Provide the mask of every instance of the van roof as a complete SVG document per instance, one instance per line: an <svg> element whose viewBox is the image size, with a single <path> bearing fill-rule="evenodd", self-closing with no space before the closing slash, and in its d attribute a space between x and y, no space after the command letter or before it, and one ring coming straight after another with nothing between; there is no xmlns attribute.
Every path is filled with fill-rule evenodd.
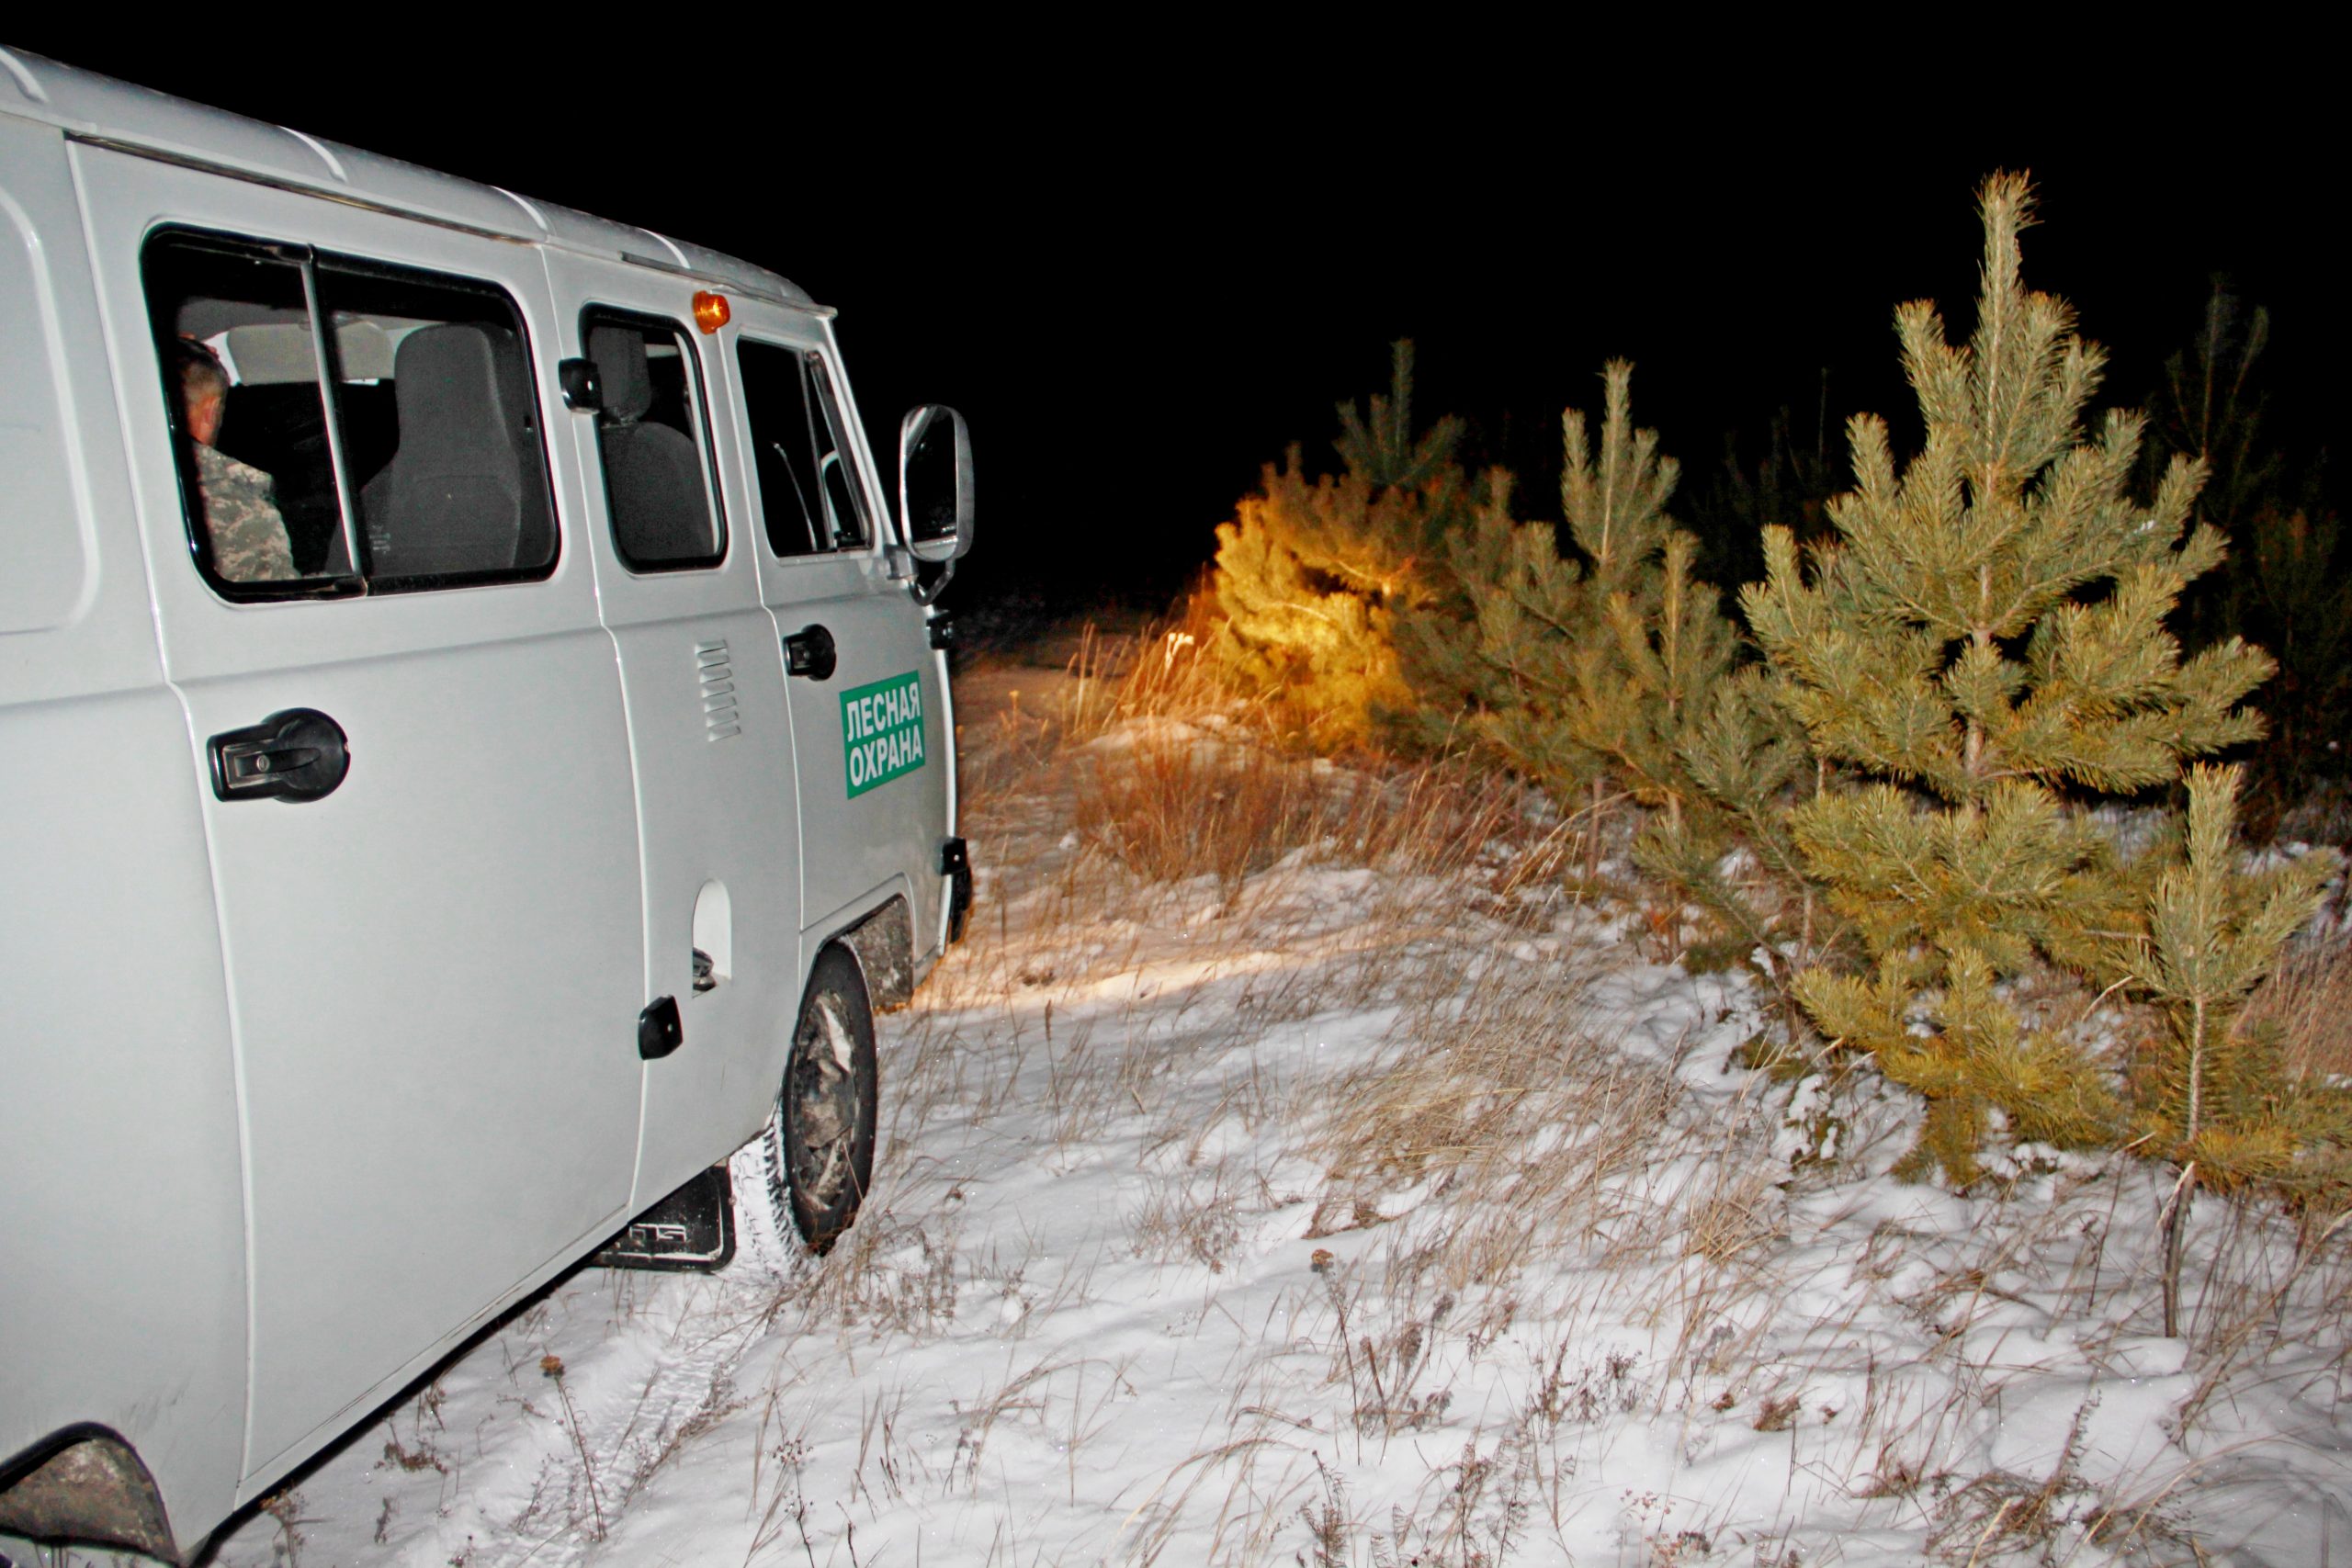
<svg viewBox="0 0 2352 1568"><path fill-rule="evenodd" d="M817 310L808 293L775 273L699 245L523 196L198 104L21 51L0 48L0 111L56 126L74 137L391 212L526 243L542 243L681 273L721 288Z"/></svg>

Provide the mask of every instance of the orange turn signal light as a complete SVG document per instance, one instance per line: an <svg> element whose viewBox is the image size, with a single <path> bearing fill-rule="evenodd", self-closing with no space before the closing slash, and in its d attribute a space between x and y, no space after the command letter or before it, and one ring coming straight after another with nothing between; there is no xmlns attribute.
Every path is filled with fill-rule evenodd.
<svg viewBox="0 0 2352 1568"><path fill-rule="evenodd" d="M721 294L707 291L698 291L693 296L692 308L695 320L701 332L707 334L714 333L729 321L731 311L728 299Z"/></svg>

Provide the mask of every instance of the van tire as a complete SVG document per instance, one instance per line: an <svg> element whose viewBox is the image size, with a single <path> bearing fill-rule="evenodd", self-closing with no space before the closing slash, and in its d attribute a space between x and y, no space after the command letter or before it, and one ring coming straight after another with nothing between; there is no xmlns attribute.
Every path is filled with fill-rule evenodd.
<svg viewBox="0 0 2352 1568"><path fill-rule="evenodd" d="M862 971L848 949L829 944L812 968L776 1101L763 1133L732 1161L740 1228L755 1254L775 1248L780 1262L795 1232L811 1254L823 1256L853 1223L870 1182L877 1117L877 1075L872 1010Z"/></svg>

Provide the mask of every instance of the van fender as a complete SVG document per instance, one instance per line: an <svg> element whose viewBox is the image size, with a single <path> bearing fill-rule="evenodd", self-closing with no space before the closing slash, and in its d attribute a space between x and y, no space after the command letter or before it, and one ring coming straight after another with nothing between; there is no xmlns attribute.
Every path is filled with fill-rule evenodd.
<svg viewBox="0 0 2352 1568"><path fill-rule="evenodd" d="M160 1489L131 1445L109 1428L86 1424L60 1430L0 1471L0 1531L41 1540L66 1540L124 1547L176 1565L183 1561L172 1534Z"/></svg>
<svg viewBox="0 0 2352 1568"><path fill-rule="evenodd" d="M863 971L872 1005L876 1010L894 1010L910 1002L916 983L911 917L908 899L902 895L896 895L853 924L825 939L847 947Z"/></svg>

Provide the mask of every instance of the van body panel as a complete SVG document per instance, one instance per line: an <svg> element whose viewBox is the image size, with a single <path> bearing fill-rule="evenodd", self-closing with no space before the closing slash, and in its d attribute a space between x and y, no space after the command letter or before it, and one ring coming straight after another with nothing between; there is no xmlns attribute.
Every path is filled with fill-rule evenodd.
<svg viewBox="0 0 2352 1568"><path fill-rule="evenodd" d="M78 135L151 151L163 156L234 172L255 181L309 188L345 200L360 199L516 239L536 238L536 230L521 209L486 186L93 73L62 68L31 54L13 57L38 82L42 96L22 109Z"/></svg>
<svg viewBox="0 0 2352 1568"><path fill-rule="evenodd" d="M216 879L248 1131L254 1330L248 1473L271 1468L329 1417L366 1403L548 1258L617 1224L628 1201L641 1086L634 1028L643 958L635 813L619 681L576 519L566 519L560 567L545 581L344 599L238 604L219 599L196 572L171 462L139 465L137 507L154 581L165 668L190 716L187 786L200 790ZM172 446L139 265L144 240L165 225L240 233L465 276L503 289L536 340L554 333L543 271L532 251L84 145L74 148L130 451L167 456ZM319 801L218 801L207 787L206 739L297 706L326 713L346 732L352 762L343 786Z"/></svg>
<svg viewBox="0 0 2352 1568"><path fill-rule="evenodd" d="M745 612L616 626L632 741L639 749L638 789L644 891L645 999L674 996L683 1014L684 1043L673 1055L644 1064L643 1113L632 1213L653 1204L713 1161L713 1125L740 1129L735 1145L759 1129L780 1085L804 966L798 952L798 846L789 716L775 669L763 668L771 622L756 604ZM695 912L705 886L716 883L724 889L728 944L709 990L697 992L694 974ZM736 686L720 723L740 732L715 736L699 674Z"/></svg>
<svg viewBox="0 0 2352 1568"><path fill-rule="evenodd" d="M113 390L103 364L87 351L99 338L101 318L91 288L64 141L48 128L0 114L0 333L10 346L9 375L0 378L0 448L10 460L0 499L0 541L13 582L0 596L0 702L22 703L153 686L162 679L146 575L129 516L128 480L115 431Z"/></svg>
<svg viewBox="0 0 2352 1568"><path fill-rule="evenodd" d="M246 1279L240 1143L228 1010L202 820L186 773L187 719L163 678L106 365L64 145L56 130L0 113L0 340L10 373L0 377L0 428L10 432L7 481L0 484L0 560L71 542L77 581L15 623L0 618L0 876L9 905L0 927L0 1219L12 1263L0 1281L0 1464L78 1422L109 1427L136 1444L174 1513L213 1517L230 1504L240 1464L246 1384Z"/></svg>
<svg viewBox="0 0 2352 1568"><path fill-rule="evenodd" d="M402 212L416 212L514 240L537 240L539 229L523 207L499 191L381 154L305 136L300 139L319 152L329 180L321 183L315 175L307 183L318 185L328 194L353 193Z"/></svg>
<svg viewBox="0 0 2352 1568"><path fill-rule="evenodd" d="M225 1507L238 1476L246 1404L247 1277L236 1081L201 820L185 776L186 723L170 693L159 688L6 709L0 744L9 758L104 756L114 777L99 791L84 778L10 765L0 776L0 865L6 865L11 913L0 926L0 972L12 976L0 1030L34 1048L15 1052L0 1103L0 1177L10 1263L0 1282L0 1461L79 1421L110 1427L135 1445L174 1512ZM134 845L137 865L104 869Z"/></svg>
<svg viewBox="0 0 2352 1568"><path fill-rule="evenodd" d="M883 544L892 536L888 501L874 483L872 458L829 323L811 312L757 300L737 302L729 333L823 355L845 425L840 433L856 457L854 478L876 532L867 548L785 558L756 538L763 599L775 616L779 641L819 626L831 635L838 663L828 680L787 680L799 761L805 968L846 911L865 912L882 901L876 892L904 880L919 949L937 938L943 895L937 863L939 840L951 829L946 808L954 767L952 731L946 728L944 657L930 647L925 616L911 604L908 582L891 578ZM868 737L843 711L843 696L913 675L922 698L922 761L875 785L853 777L852 748Z"/></svg>
<svg viewBox="0 0 2352 1568"><path fill-rule="evenodd" d="M716 565L632 570L616 547L596 413L564 412L558 437L575 451L585 558L594 562L603 618L616 645L634 760L644 900L645 1001L673 996L683 1012L684 1044L644 1067L644 1113L632 1213L656 1202L712 1161L714 1123L756 1132L780 1084L805 967L799 961L799 851L794 739L771 618L761 604L753 546L759 532L741 487L725 481L741 462L735 414L712 372L718 344L692 326L693 280L550 250L546 260L554 292L568 307L557 327L565 357L589 355L582 326L588 311L601 309L671 323L685 338L707 442L703 456L727 549ZM694 926L698 897L714 881L725 888L727 952L708 990L695 990Z"/></svg>
<svg viewBox="0 0 2352 1568"><path fill-rule="evenodd" d="M77 493L75 456L81 446L68 405L71 373L56 288L44 255L43 230L73 216L60 139L53 132L0 117L0 167L9 171L7 185L0 185L0 336L26 345L0 405L0 468L11 490L6 572L0 572L0 635L20 635L62 627L81 618L95 590L97 556L90 513Z"/></svg>
<svg viewBox="0 0 2352 1568"><path fill-rule="evenodd" d="M530 204L545 227L550 247L571 251L592 259L618 262L625 255L633 254L669 264L673 260L670 250L654 232L562 206L532 198Z"/></svg>

